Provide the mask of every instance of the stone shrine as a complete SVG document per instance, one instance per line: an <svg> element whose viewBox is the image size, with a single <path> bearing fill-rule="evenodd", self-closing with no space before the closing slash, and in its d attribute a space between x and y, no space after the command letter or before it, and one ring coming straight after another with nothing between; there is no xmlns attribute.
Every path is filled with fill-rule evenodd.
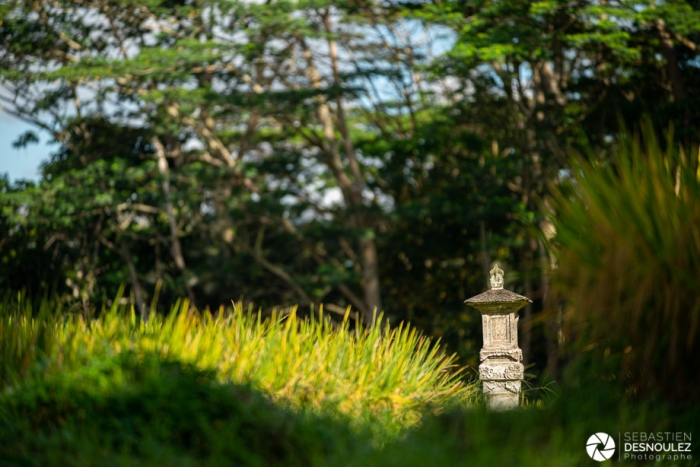
<svg viewBox="0 0 700 467"><path fill-rule="evenodd" d="M483 293L466 300L465 303L479 310L482 316L484 346L480 352L479 376L483 383L483 390L488 408L494 410L506 410L518 407L520 402L521 384L524 374L524 367L522 363L522 352L518 345L518 311L532 301L525 297L503 288L503 271L496 265L490 272L491 289Z"/></svg>

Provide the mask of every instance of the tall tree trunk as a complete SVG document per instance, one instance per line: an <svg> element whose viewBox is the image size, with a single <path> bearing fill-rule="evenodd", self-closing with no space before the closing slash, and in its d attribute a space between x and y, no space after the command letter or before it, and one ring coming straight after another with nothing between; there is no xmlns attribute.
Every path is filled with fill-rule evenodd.
<svg viewBox="0 0 700 467"><path fill-rule="evenodd" d="M353 228L364 230L369 228L369 222L362 210L363 203L362 196L364 182L348 130L341 97L336 96L338 126L343 140L345 150L353 180L348 177L343 168L330 109L324 96L319 96L318 117L323 127L323 131L327 146L324 151L330 169L336 179L341 190L346 207L354 211L350 217ZM362 269L364 296L366 313L363 313L363 320L367 325L372 323L374 310L381 311L381 300L378 257L374 238L367 236L363 231L363 237L359 240L360 258ZM308 73L313 89L321 89L321 81L317 70L313 63L313 57L307 45L302 40L302 45L308 65ZM329 37L329 46L334 79L334 84L340 85L338 66L337 44ZM328 33L332 32L327 12L323 19Z"/></svg>
<svg viewBox="0 0 700 467"><path fill-rule="evenodd" d="M149 311L145 301L145 296L138 277L134 261L130 250L126 241L122 239L120 242L120 252L128 267L131 285L137 310L144 321L147 321L149 316Z"/></svg>
<svg viewBox="0 0 700 467"><path fill-rule="evenodd" d="M368 311L364 317L365 324L371 324L373 320L372 314L381 312L381 304L380 285L378 269L378 259L376 247L374 240L365 238L360 240L361 256L363 267L363 277L365 296L365 300Z"/></svg>
<svg viewBox="0 0 700 467"><path fill-rule="evenodd" d="M165 148L158 137L154 137L152 140L155 150L159 172L163 178L162 187L165 198L166 212L170 228L171 240L171 253L176 265L178 269L184 277L186 292L191 303L195 305L195 299L193 291L189 285L188 280L186 266L179 238L177 226L172 200L170 185L168 164L165 153Z"/></svg>
<svg viewBox="0 0 700 467"><path fill-rule="evenodd" d="M557 305L556 294L552 293L550 285L550 272L554 269L555 265L554 259L547 250L546 245L555 235L556 229L548 217L555 214L547 196L543 196L543 205L545 212L545 218L540 222L540 226L544 239L538 242L541 269L542 307L544 315L547 319L547 371L552 377L556 378L559 370L559 364L561 352L562 338L562 322L561 309Z"/></svg>
<svg viewBox="0 0 700 467"><path fill-rule="evenodd" d="M371 324L373 317L368 314L381 311L381 291L376 243L373 236L364 236L360 241L360 246L366 307L370 311L364 315L364 323ZM350 137L341 94L339 92L336 96L337 118L339 130L343 139L345 152L354 181L355 202L358 207L362 206L362 194L364 187L364 181L352 141ZM328 43L333 75L334 85L338 87L342 85L340 80L337 42L331 37L332 31L330 13L327 9L322 19L328 36ZM363 213L356 214L358 227L368 229L370 222Z"/></svg>
<svg viewBox="0 0 700 467"><path fill-rule="evenodd" d="M528 211L531 211L531 193L533 182L533 172L534 161L537 157L536 152L535 134L533 128L534 122L527 122L531 125L526 127L523 122L521 129L526 146L528 150L524 166L522 170L523 186L522 201ZM524 309L523 316L523 337L522 341L523 361L525 365L531 363L532 357L531 353L532 349L532 327L533 308L532 304L528 304ZM529 234L524 253L523 262L523 274L524 290L525 296L532 299L533 288L532 285L532 251ZM537 110L537 105L544 101L544 95L540 92L533 103L533 110ZM539 72L533 72L533 79L537 84L539 77Z"/></svg>
<svg viewBox="0 0 700 467"><path fill-rule="evenodd" d="M481 251L480 253L483 272L485 277L486 289L490 289L490 265L491 261L490 256L487 249L487 239L485 225L485 223L482 219L479 223L480 243Z"/></svg>
<svg viewBox="0 0 700 467"><path fill-rule="evenodd" d="M654 24L658 32L661 42L661 48L666 64L668 75L672 88L672 95L675 102L681 102L686 96L686 94L681 71L678 66L677 56L675 50L673 41L670 34L666 29L664 20L660 19L655 19Z"/></svg>
<svg viewBox="0 0 700 467"><path fill-rule="evenodd" d="M523 337L521 346L523 354L523 362L526 366L530 362L531 358L532 334L532 319L533 309L532 304L527 304L523 313L523 318L522 333ZM531 269L532 265L531 256L531 250L528 248L525 254L524 269L524 291L526 297L531 298L532 296L532 284Z"/></svg>
<svg viewBox="0 0 700 467"><path fill-rule="evenodd" d="M540 240L539 245L540 258L542 274L541 276L542 298L542 311L547 318L547 371L553 378L558 374L559 351L559 336L561 333L561 327L560 318L557 311L553 309L550 293L549 275L550 265L549 256L544 245Z"/></svg>
<svg viewBox="0 0 700 467"><path fill-rule="evenodd" d="M336 94L337 117L339 130L343 139L346 155L348 159L350 170L353 176L356 199L361 201L362 197L362 191L364 187L364 182L363 178L351 138L350 139L341 93ZM327 10L323 17L324 24L328 37L328 42L332 68L334 85L339 88L342 84L340 80L337 42L331 38L332 30L330 20L330 15Z"/></svg>

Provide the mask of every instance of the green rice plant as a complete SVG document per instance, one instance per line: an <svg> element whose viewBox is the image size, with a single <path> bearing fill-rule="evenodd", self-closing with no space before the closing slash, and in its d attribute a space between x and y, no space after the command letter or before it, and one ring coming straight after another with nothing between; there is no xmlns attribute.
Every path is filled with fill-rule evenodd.
<svg viewBox="0 0 700 467"><path fill-rule="evenodd" d="M44 317L38 320L33 319L32 303L20 292L16 297L6 296L4 300L0 301L0 339L0 386L21 378L27 375L29 371L46 363L48 354L52 352L56 344L56 334L54 333L57 317L61 314L60 305L50 311L40 306L37 312ZM23 311L17 314L18 309Z"/></svg>
<svg viewBox="0 0 700 467"><path fill-rule="evenodd" d="M5 303L0 310L0 346L2 381L5 391L19 390L25 382L90 366L92 362L129 351L139 356L153 354L215 373L219 382L249 385L269 395L273 400L294 408L313 412L336 413L359 421L380 417L389 431L416 424L426 407L440 408L449 405L467 406L473 402L476 392L475 384L464 382L460 370L455 367L455 357L443 354L438 345L406 325L391 329L381 324L381 317L373 327L350 329L348 315L341 324L335 324L322 315L299 320L295 310L287 314L276 314L266 319L237 303L231 310L219 309L216 313L192 311L187 299L177 303L167 316L154 315L146 323L137 318L132 309L116 305L91 320L80 314L31 313L26 303Z"/></svg>
<svg viewBox="0 0 700 467"><path fill-rule="evenodd" d="M642 138L625 135L607 157L577 157L567 182L554 187L552 222L557 230L553 244L558 266L554 278L557 290L566 303L565 313L566 335L573 356L592 355L595 372L611 373L621 381L625 381L630 392L648 393L658 391L670 398L697 397L700 362L700 185L697 150L687 153L677 147L670 137L664 149L649 126Z"/></svg>

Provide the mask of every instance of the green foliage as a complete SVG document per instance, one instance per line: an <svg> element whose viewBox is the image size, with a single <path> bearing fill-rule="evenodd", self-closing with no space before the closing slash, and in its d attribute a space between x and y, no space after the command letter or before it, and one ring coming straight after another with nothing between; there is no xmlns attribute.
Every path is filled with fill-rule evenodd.
<svg viewBox="0 0 700 467"><path fill-rule="evenodd" d="M698 374L688 370L699 366L700 300L697 293L700 262L700 175L695 148L688 153L677 148L670 137L664 146L656 140L651 126L647 126L643 139L625 136L611 153L588 159L578 158L565 183L555 189L552 219L556 229L555 246L558 257L556 279L561 296L567 303L566 315L569 326L569 339L576 339L575 352L594 352L593 365L613 372L629 391L647 393L657 391L669 398L697 397Z"/></svg>
<svg viewBox="0 0 700 467"><path fill-rule="evenodd" d="M3 238L0 242L0 268L3 272L0 276L0 287L5 290L29 290L37 295L51 291L62 293L64 289L56 287L57 276L61 276L63 271L52 266L51 252L47 251L43 247L51 235L51 229L43 226L16 222L16 207L6 202L0 204L0 234ZM35 187L32 182L11 184L5 175L0 180L0 196L3 200L12 199L27 203L27 193L33 191Z"/></svg>

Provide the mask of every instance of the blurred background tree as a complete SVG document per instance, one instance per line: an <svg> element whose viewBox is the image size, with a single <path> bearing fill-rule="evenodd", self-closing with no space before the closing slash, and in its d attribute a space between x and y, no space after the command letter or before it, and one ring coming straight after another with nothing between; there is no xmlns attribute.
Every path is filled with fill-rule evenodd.
<svg viewBox="0 0 700 467"><path fill-rule="evenodd" d="M23 288L38 296L49 292L89 306L111 299L122 283L128 284L134 305L145 315L155 297L164 303L185 295L201 309L242 298L266 309L324 303L328 311L342 314L349 305L370 322L374 308L384 310L394 324L406 319L444 341L474 367L480 342L480 318L461 301L486 289L488 271L497 260L506 271L507 287L535 299L523 313L521 345L534 374L557 374L562 362L565 313L552 290L554 256L545 246L557 230L557 206L570 195L557 189L578 168L574 151L611 158L624 125L634 134L643 113L650 114L649 132L659 134L675 123L677 141L689 149L698 143L700 14L698 2L520 2L514 1L352 2L124 1L8 1L0 6L0 99L3 111L32 123L57 144L37 183L2 181L0 192L0 281L7 290ZM37 136L31 132L17 139L18 146L34 143Z"/></svg>

